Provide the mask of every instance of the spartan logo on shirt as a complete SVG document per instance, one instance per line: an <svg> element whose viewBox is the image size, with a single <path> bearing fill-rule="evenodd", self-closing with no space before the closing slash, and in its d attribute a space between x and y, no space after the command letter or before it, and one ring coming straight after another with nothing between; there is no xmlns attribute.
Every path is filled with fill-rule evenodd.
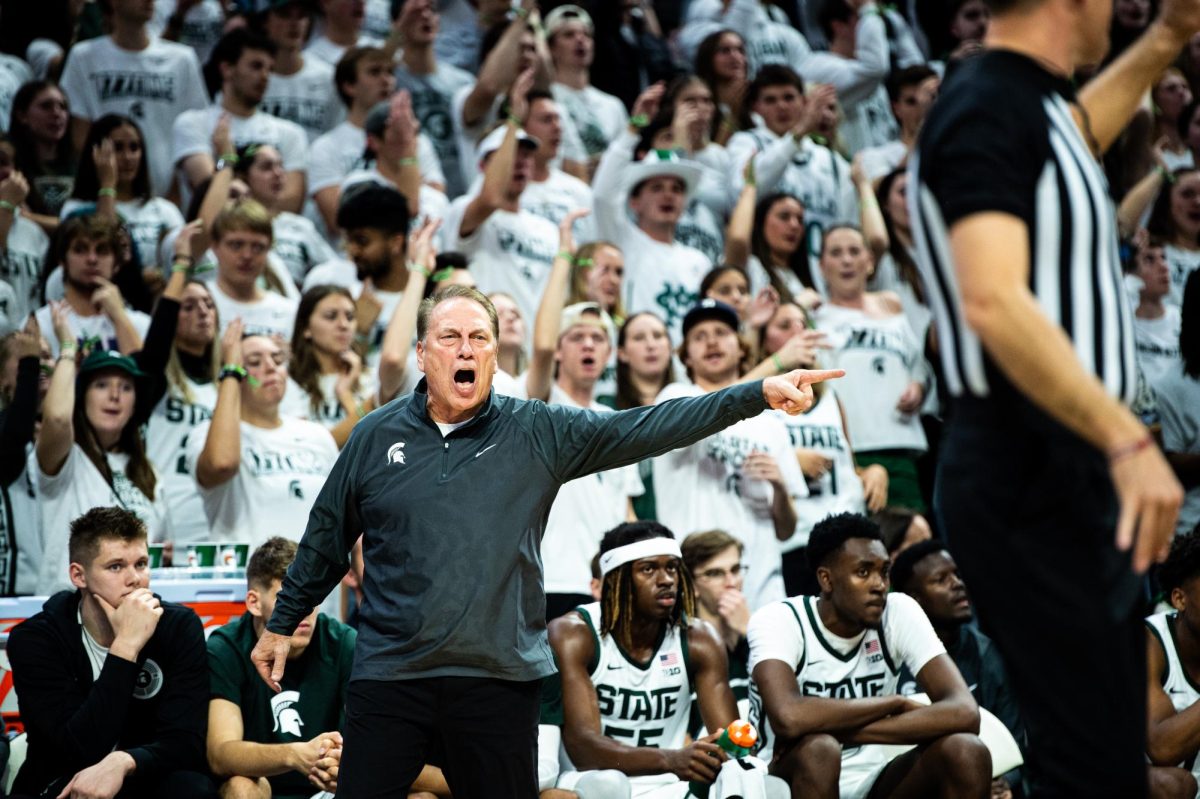
<svg viewBox="0 0 1200 799"><path fill-rule="evenodd" d="M302 736L301 728L305 726L295 706L299 702L300 695L299 691L281 691L272 697L270 701L274 723L273 732L286 734L298 737Z"/></svg>
<svg viewBox="0 0 1200 799"><path fill-rule="evenodd" d="M136 678L133 693L134 698L143 700L153 698L161 691L164 681L164 677L162 669L153 659L147 658L143 664Z"/></svg>
<svg viewBox="0 0 1200 799"><path fill-rule="evenodd" d="M666 325L669 329L682 320L685 314L696 304L698 297L697 293L680 284L666 283L655 297L655 302L662 311Z"/></svg>
<svg viewBox="0 0 1200 799"><path fill-rule="evenodd" d="M168 71L160 72L128 71L97 71L90 76L93 84L101 102L117 99L161 100L170 103L175 102L175 75Z"/></svg>
<svg viewBox="0 0 1200 799"><path fill-rule="evenodd" d="M405 454L403 450L405 446L405 442L397 442L390 447L387 454L387 462L390 464L397 464L404 465L406 462Z"/></svg>

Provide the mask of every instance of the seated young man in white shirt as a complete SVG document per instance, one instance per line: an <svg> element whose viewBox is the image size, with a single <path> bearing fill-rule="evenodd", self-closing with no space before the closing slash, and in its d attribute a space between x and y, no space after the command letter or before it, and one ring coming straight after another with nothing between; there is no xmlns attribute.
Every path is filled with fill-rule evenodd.
<svg viewBox="0 0 1200 799"><path fill-rule="evenodd" d="M893 796L945 795L970 799L988 799L991 785L991 757L979 737L979 708L925 614L909 595L888 592L890 560L877 525L862 515L843 513L815 525L806 550L821 590L820 597L798 596L764 607L753 615L749 627L752 719L760 730L758 757L771 762L770 771L790 783L793 795L821 799L886 799ZM900 666L905 664L933 703L925 707L897 693ZM919 745L891 761L879 743Z"/></svg>
<svg viewBox="0 0 1200 799"><path fill-rule="evenodd" d="M293 122L275 117L258 109L266 94L275 60L276 46L269 40L244 28L237 28L226 34L215 47L212 58L219 68L222 80L219 102L202 109L184 112L175 119L171 135L171 161L181 171L186 190L192 190L213 174L215 167L212 155L212 134L220 118L228 115L232 142L236 148L251 144L271 144L281 153L286 171L285 188L279 203L281 209L299 213L303 203L308 140L303 128ZM235 158L237 153L218 153L222 160Z"/></svg>
<svg viewBox="0 0 1200 799"><path fill-rule="evenodd" d="M278 292L264 289L260 283L267 268L267 257L273 241L273 225L269 213L262 205L251 199L243 199L223 209L214 220L212 234L212 250L217 260L216 279L210 286L223 331L234 319L240 319L246 332L275 336L282 340L290 340L298 303Z"/></svg>
<svg viewBox="0 0 1200 799"><path fill-rule="evenodd" d="M261 334L243 337L241 322L235 318L227 327L222 339L222 368L219 379L218 397L212 418L198 425L189 437L186 456L189 471L195 475L214 540L247 541L256 546L273 533L298 541L306 528L309 512L337 457L337 446L330 432L322 424L279 414L288 379L286 353L275 339Z"/></svg>

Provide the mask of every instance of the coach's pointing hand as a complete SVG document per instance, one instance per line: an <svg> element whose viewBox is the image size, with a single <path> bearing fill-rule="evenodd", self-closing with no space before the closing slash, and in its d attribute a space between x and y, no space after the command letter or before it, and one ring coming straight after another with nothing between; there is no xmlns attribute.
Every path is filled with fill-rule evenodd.
<svg viewBox="0 0 1200 799"><path fill-rule="evenodd" d="M815 403L812 384L841 377L845 374L844 370L794 370L785 374L763 379L763 397L771 408L784 411L791 415L797 415L808 410Z"/></svg>
<svg viewBox="0 0 1200 799"><path fill-rule="evenodd" d="M277 692L281 691L280 682L283 676L286 662L291 646L290 636L281 635L264 629L250 657L260 676L273 691Z"/></svg>

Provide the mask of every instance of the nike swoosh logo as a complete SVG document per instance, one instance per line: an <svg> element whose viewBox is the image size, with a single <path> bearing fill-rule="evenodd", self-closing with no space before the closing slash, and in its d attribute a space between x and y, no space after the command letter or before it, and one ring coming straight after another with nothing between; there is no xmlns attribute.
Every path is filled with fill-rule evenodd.
<svg viewBox="0 0 1200 799"><path fill-rule="evenodd" d="M479 457L489 450L498 444L494 444L488 446L476 453L475 458Z"/></svg>
<svg viewBox="0 0 1200 799"><path fill-rule="evenodd" d="M618 670L622 667L619 665L608 665L606 670Z"/></svg>

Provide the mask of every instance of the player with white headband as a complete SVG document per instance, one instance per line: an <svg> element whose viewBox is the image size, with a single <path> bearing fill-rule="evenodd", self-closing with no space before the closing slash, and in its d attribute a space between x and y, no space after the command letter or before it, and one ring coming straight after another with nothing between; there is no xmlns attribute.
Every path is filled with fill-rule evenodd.
<svg viewBox="0 0 1200 799"><path fill-rule="evenodd" d="M605 534L601 544L600 566L603 576L600 600L550 622L549 635L562 683L563 719L562 738L568 760L556 786L568 790L590 788L589 781L602 773L611 789L615 779L626 792L609 794L644 799L681 799L689 795L689 782L713 783L727 758L711 734L685 746L693 689L706 727L719 732L737 717L737 707L728 681L725 648L710 624L696 618L693 584L673 534L659 523L645 521L623 524ZM770 777L768 796L788 796L786 785ZM720 781L710 796L721 796Z"/></svg>

